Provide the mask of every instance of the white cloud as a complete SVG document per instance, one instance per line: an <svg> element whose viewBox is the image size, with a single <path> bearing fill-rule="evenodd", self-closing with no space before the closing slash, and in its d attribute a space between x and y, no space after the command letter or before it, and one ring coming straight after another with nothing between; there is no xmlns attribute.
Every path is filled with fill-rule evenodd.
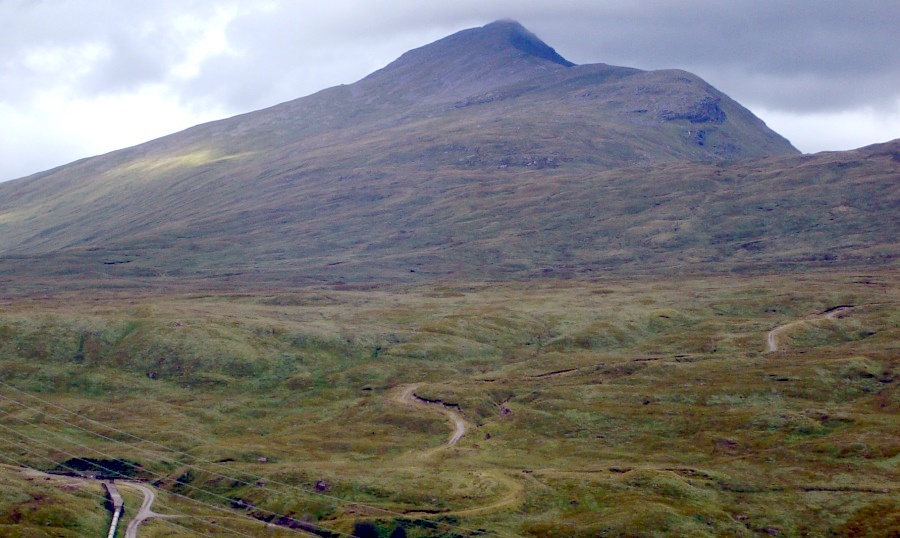
<svg viewBox="0 0 900 538"><path fill-rule="evenodd" d="M183 46L184 58L172 67L171 74L178 78L187 79L196 77L200 72L202 63L211 58L222 54L237 55L228 42L226 33L228 27L238 15L238 9L233 6L225 6L218 9L213 17L205 20L189 15L183 15L176 18L174 26L179 34L185 34L190 37Z"/></svg>
<svg viewBox="0 0 900 538"><path fill-rule="evenodd" d="M103 95L93 98L72 98L61 88L40 91L33 96L31 106L26 109L0 104L0 160L7 180L67 163L82 157L99 154L134 145L178 131L200 123L224 117L225 112L219 108L200 110L183 106L179 98L168 93L164 85L144 86L140 92Z"/></svg>
<svg viewBox="0 0 900 538"><path fill-rule="evenodd" d="M758 116L766 122L769 127L786 137L799 149L806 153L853 149L880 142L885 142L900 137L900 99L897 99L897 107L892 110L865 108L840 112L794 113L775 110L768 110L761 106L753 108Z"/></svg>
<svg viewBox="0 0 900 538"><path fill-rule="evenodd" d="M21 59L23 67L35 76L49 76L58 77L62 75L73 78L82 76L90 71L101 56L109 51L102 43L94 42L88 42L77 45L60 47L56 46L38 47L24 50Z"/></svg>

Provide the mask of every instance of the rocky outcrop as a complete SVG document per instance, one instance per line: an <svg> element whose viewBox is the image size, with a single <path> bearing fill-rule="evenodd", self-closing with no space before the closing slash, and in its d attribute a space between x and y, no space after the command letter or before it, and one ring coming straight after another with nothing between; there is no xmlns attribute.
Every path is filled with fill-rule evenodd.
<svg viewBox="0 0 900 538"><path fill-rule="evenodd" d="M701 100L694 103L680 110L673 110L665 109L660 112L660 117L664 120L668 121L679 120L687 120L693 123L711 123L720 124L725 122L726 118L726 113L719 107L719 98L706 97Z"/></svg>

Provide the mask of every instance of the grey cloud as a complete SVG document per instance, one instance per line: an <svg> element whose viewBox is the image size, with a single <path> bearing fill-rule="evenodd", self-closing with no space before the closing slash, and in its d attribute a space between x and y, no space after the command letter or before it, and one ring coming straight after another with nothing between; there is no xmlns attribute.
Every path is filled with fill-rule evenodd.
<svg viewBox="0 0 900 538"><path fill-rule="evenodd" d="M289 4L277 11L269 13L254 13L241 17L230 24L227 30L228 44L238 52L239 56L218 56L205 61L197 78L186 83L184 90L190 96L223 101L229 109L248 110L303 96L334 85L354 82L386 64L407 50L437 39L462 28L451 23L437 28L427 28L417 25L385 31L372 21L388 17L385 13L369 15L362 7L359 11L348 10L349 16L341 18L332 13L309 12L308 7Z"/></svg>
<svg viewBox="0 0 900 538"><path fill-rule="evenodd" d="M89 39L102 39L112 51L80 85L87 92L114 92L147 82L164 81L185 92L185 99L223 100L229 109L246 109L300 96L336 83L352 82L407 50L469 26L484 24L498 18L516 18L571 60L580 63L602 62L649 69L682 68L696 73L713 83L724 81L732 92L743 85L754 90L754 100L774 109L837 110L859 106L872 100L882 105L895 102L900 82L900 47L896 46L896 28L900 27L900 3L880 0L835 1L831 0L700 0L677 2L659 0L561 1L464 0L427 4L405 0L350 0L328 3L278 1L270 12L247 9L228 27L229 42L242 56L209 58L196 79L185 81L166 79L166 70L181 52L167 29L181 12L208 18L220 3L209 0L144 2L97 0L90 2L0 2L0 10L25 21L0 38L0 53L16 52L31 43L72 43ZM156 32L145 36L140 29L150 22L157 26Z"/></svg>
<svg viewBox="0 0 900 538"><path fill-rule="evenodd" d="M172 56L161 54L162 47L149 40L138 40L118 32L107 39L107 53L95 66L91 73L80 82L79 90L87 95L119 92L133 89L143 84L162 81L166 78Z"/></svg>
<svg viewBox="0 0 900 538"><path fill-rule="evenodd" d="M895 102L900 86L900 50L896 46L896 29L900 24L900 3L869 1L852 2L802 1L786 2L733 0L728 2L643 2L628 10L598 10L593 15L572 20L560 16L546 20L544 36L556 40L557 49L571 54L577 62L598 61L651 69L678 67L694 72L715 84L726 80L730 86L719 88L736 96L742 86L753 88L755 102L764 102L771 109L820 111L849 109L874 100L883 106Z"/></svg>
<svg viewBox="0 0 900 538"><path fill-rule="evenodd" d="M89 44L102 45L106 51L89 71L79 72L72 89L87 96L126 91L146 83L166 82L169 70L185 51L176 37L177 29L174 21L180 14L189 13L200 18L207 17L215 11L216 3L207 1L183 2L164 0L153 2L120 2L113 0L98 0L75 2L26 2L14 1L0 2L0 17L17 21L8 32L0 33L0 51L7 63L21 66L23 57L34 51L66 50ZM38 74L5 69L1 76L11 77L18 93L25 94L46 84ZM76 66L64 66L62 72L55 74L57 81L73 75ZM0 100L6 92L0 88Z"/></svg>
<svg viewBox="0 0 900 538"><path fill-rule="evenodd" d="M771 109L811 111L844 110L868 104L893 106L900 86L900 47L896 47L896 28L900 26L900 3L869 0L846 2L819 0L768 1L750 0L672 2L660 0L598 2L582 0L558 2L495 0L463 0L426 5L406 0L347 0L335 3L276 2L273 11L246 9L228 28L229 43L243 55L214 57L203 63L199 77L185 81L166 79L166 68L177 60L178 49L165 32L173 17L185 11L209 17L218 3L200 0L185 4L171 0L147 4L99 0L91 3L40 3L46 21L39 23L59 41L101 36L112 52L81 85L88 92L115 92L148 82L166 81L190 100L221 101L227 110L243 111L298 97L334 84L352 82L404 52L462 28L483 24L498 18L516 18L571 60L580 63L602 62L648 69L681 68L697 73L730 94L747 95ZM150 21L159 27L153 35L141 35L140 27ZM67 27L51 14L57 9L73 21ZM71 27L85 25L81 33Z"/></svg>
<svg viewBox="0 0 900 538"><path fill-rule="evenodd" d="M240 36L259 63L256 67L262 81L273 76L259 71L270 67L288 79L303 71L303 64L318 64L320 51L338 49L388 52L387 42L399 36L424 36L417 44L410 38L404 42L414 47L458 29L505 17L518 19L566 57L578 63L602 62L650 69L682 68L699 74L728 93L749 97L771 109L806 111L846 110L864 105L894 106L900 85L900 47L896 47L896 28L900 27L900 3L869 0L846 2L811 0L779 1L748 0L675 2L656 0L623 2L570 1L562 3L495 1L463 1L417 8L410 2L365 2L348 2L340 13L320 19L316 13L308 17L304 8L285 2L274 19ZM289 50L298 50L295 64L266 56L265 51L284 54L275 43L286 43ZM326 60L350 69L359 64L340 58ZM394 56L406 50L395 49Z"/></svg>

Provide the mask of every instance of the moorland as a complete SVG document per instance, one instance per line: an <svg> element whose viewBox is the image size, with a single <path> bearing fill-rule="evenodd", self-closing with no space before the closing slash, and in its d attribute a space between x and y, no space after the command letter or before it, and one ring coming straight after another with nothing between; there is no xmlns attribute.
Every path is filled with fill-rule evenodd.
<svg viewBox="0 0 900 538"><path fill-rule="evenodd" d="M476 283L361 289L346 285L254 294L125 294L100 290L4 301L1 320L3 463L59 472L76 457L104 466L159 487L158 512L193 516L147 522L141 536L186 536L237 529L251 535L280 535L286 531L235 519L239 514L313 530L349 534L363 520L387 533L402 525L408 536L760 535L890 535L897 527L897 293L893 271L626 279L622 278L518 283ZM2 529L46 528L46 521L56 521L55 535L79 536L96 527L103 500L86 487L48 491L48 484L7 468ZM453 405L468 425L455 445L446 444L455 427L439 405ZM412 385L417 397L442 404L398 401L398 392ZM777 337L777 351L768 351L767 333L790 323ZM822 314L840 305L847 308L833 320Z"/></svg>
<svg viewBox="0 0 900 538"><path fill-rule="evenodd" d="M0 536L73 537L104 534L111 518L99 479L115 479L126 503L123 522L134 521L149 490L156 496L139 536L896 536L900 525L897 238L899 140L850 151L803 155L746 109L689 72L572 64L515 22L501 21L411 51L363 80L0 185Z"/></svg>

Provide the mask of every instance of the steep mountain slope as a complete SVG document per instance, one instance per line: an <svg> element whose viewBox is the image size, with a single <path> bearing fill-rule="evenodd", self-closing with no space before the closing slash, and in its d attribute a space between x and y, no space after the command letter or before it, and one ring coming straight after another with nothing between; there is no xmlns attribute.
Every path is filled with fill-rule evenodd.
<svg viewBox="0 0 900 538"><path fill-rule="evenodd" d="M264 110L198 126L167 137L0 185L0 271L137 276L258 275L262 278L389 279L455 274L470 277L526 276L562 266L576 270L652 268L678 263L700 266L864 256L884 239L885 215L867 206L869 193L895 200L896 144L842 155L796 156L797 151L744 108L693 75L680 71L647 72L602 64L574 66L515 22L503 21L462 32L411 52L353 85L341 86ZM849 207L841 219L819 223L828 210ZM750 192L760 209L758 214L746 207ZM738 164L737 159L788 156ZM834 161L853 163L832 170ZM856 226L863 232L846 241Z"/></svg>

